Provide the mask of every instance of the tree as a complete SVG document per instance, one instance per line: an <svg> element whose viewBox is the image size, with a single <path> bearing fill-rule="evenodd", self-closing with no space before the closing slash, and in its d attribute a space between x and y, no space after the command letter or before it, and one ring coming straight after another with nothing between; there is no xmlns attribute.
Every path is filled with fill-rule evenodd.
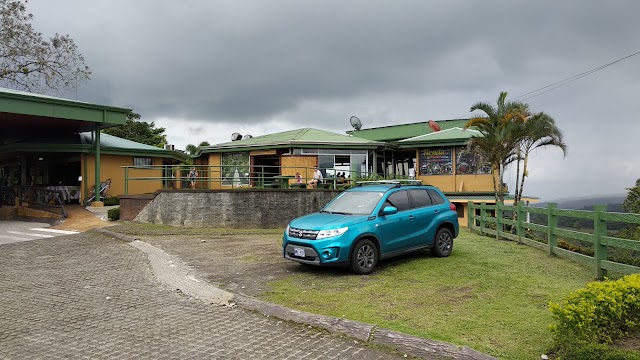
<svg viewBox="0 0 640 360"><path fill-rule="evenodd" d="M626 212L640 214L640 179L636 179L636 184L633 188L628 188L628 194L626 198L623 203L623 207Z"/></svg>
<svg viewBox="0 0 640 360"><path fill-rule="evenodd" d="M546 146L554 146L558 147L563 151L563 155L566 156L567 146L563 140L563 133L557 126L554 119L542 111L533 115L520 122L517 122L515 131L519 133L515 136L519 139L516 150L517 156L517 169L515 195L514 203L521 201L525 179L528 175L527 167L530 153L535 149ZM520 160L523 164L523 170L521 178L520 177ZM517 185L520 180L520 186Z"/></svg>
<svg viewBox="0 0 640 360"><path fill-rule="evenodd" d="M33 92L43 92L50 90L61 92L77 88L78 84L87 81L91 73L73 40L67 35L57 34L46 41L41 34L33 29L31 22L33 15L26 13L27 0L1 0L0 5L0 79L5 86Z"/></svg>
<svg viewBox="0 0 640 360"><path fill-rule="evenodd" d="M189 144L185 147L185 151L190 155L194 155L196 154L199 147L201 147L210 146L209 142L205 141L202 141L198 146L192 145L194 144Z"/></svg>
<svg viewBox="0 0 640 360"><path fill-rule="evenodd" d="M503 182L504 174L504 168L513 161L517 161L518 157L516 149L519 139L517 129L517 122L523 122L529 115L528 105L520 102L505 102L507 93L501 91L496 106L483 102L476 103L470 109L471 113L478 110L484 112L485 116L478 116L470 118L465 125L465 129L474 127L481 133L483 137L474 137L469 140L468 146L491 164L493 173L498 172L498 182L494 174L493 181L496 201L504 202L504 194Z"/></svg>
<svg viewBox="0 0 640 360"><path fill-rule="evenodd" d="M623 207L626 212L640 214L640 179L637 179L634 187L628 189L628 194L626 198L623 203ZM640 226L636 225L630 225L628 229L621 232L620 237L638 240L640 240Z"/></svg>
<svg viewBox="0 0 640 360"><path fill-rule="evenodd" d="M148 123L143 121L139 121L142 115L132 112L127 115L127 119L125 124L103 130L101 131L104 133L122 138L137 142L162 148L167 142L165 133L165 128L155 128L154 122Z"/></svg>

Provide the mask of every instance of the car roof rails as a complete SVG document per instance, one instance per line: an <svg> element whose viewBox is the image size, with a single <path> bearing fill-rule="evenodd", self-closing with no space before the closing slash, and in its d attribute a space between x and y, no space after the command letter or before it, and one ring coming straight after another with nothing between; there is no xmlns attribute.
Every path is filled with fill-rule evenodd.
<svg viewBox="0 0 640 360"><path fill-rule="evenodd" d="M393 179L389 180L365 181L360 181L356 182L356 186L380 185L394 185L394 187L409 186L418 186L423 185L421 180L399 179Z"/></svg>

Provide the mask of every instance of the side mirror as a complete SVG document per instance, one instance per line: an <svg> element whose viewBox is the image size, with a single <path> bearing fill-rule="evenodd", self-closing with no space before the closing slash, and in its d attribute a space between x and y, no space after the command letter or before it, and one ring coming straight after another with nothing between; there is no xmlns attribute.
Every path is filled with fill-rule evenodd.
<svg viewBox="0 0 640 360"><path fill-rule="evenodd" d="M382 215L389 215L394 214L398 212L398 210L396 207L392 206L387 206L382 209Z"/></svg>

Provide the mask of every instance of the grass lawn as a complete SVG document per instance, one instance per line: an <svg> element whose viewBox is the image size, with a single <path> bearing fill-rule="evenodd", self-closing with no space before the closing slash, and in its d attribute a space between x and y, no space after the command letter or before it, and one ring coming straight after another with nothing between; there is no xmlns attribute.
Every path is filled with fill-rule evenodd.
<svg viewBox="0 0 640 360"><path fill-rule="evenodd" d="M565 259L549 256L545 252L509 241L500 241L463 230L454 243L453 253L447 258L435 258L424 252L382 261L374 273L368 276L351 275L344 269L316 268L305 269L288 278L270 283L273 290L264 295L265 300L305 311L356 320L421 337L465 345L500 358L511 359L535 359L550 349L551 338L548 326L552 320L548 306L549 301L559 301L567 294L593 280L592 270Z"/></svg>

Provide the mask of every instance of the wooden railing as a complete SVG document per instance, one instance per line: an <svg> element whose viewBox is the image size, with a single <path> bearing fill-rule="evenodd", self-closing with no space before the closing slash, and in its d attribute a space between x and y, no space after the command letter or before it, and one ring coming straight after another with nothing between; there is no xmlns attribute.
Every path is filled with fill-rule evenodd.
<svg viewBox="0 0 640 360"><path fill-rule="evenodd" d="M640 214L606 212L606 205L595 205L594 211L557 209L557 204L552 203L548 204L548 208L539 208L526 206L521 202L515 206L500 204L475 204L469 201L468 212L468 227L474 231L516 241L548 252L550 254L568 258L594 268L595 277L600 279L607 275L607 271L625 274L640 273L640 267L615 261L608 256L609 248L630 250L640 252L640 241L608 236L607 222L625 223L634 226L640 224ZM593 220L593 233L589 233L566 229L558 227L558 217L566 217ZM569 250L558 246L559 239L572 239L591 244L593 248L593 256ZM544 214L547 219L547 225L536 224L527 221L529 214ZM530 236L532 232L543 233L544 237L540 239ZM512 215L505 218L505 213Z"/></svg>
<svg viewBox="0 0 640 360"><path fill-rule="evenodd" d="M2 186L0 189L0 206L14 206L16 205L21 206L26 203L32 208L39 208L44 210L59 209L62 216L66 218L67 216L66 210L64 206L64 199L62 191L49 189L43 187L23 186Z"/></svg>

